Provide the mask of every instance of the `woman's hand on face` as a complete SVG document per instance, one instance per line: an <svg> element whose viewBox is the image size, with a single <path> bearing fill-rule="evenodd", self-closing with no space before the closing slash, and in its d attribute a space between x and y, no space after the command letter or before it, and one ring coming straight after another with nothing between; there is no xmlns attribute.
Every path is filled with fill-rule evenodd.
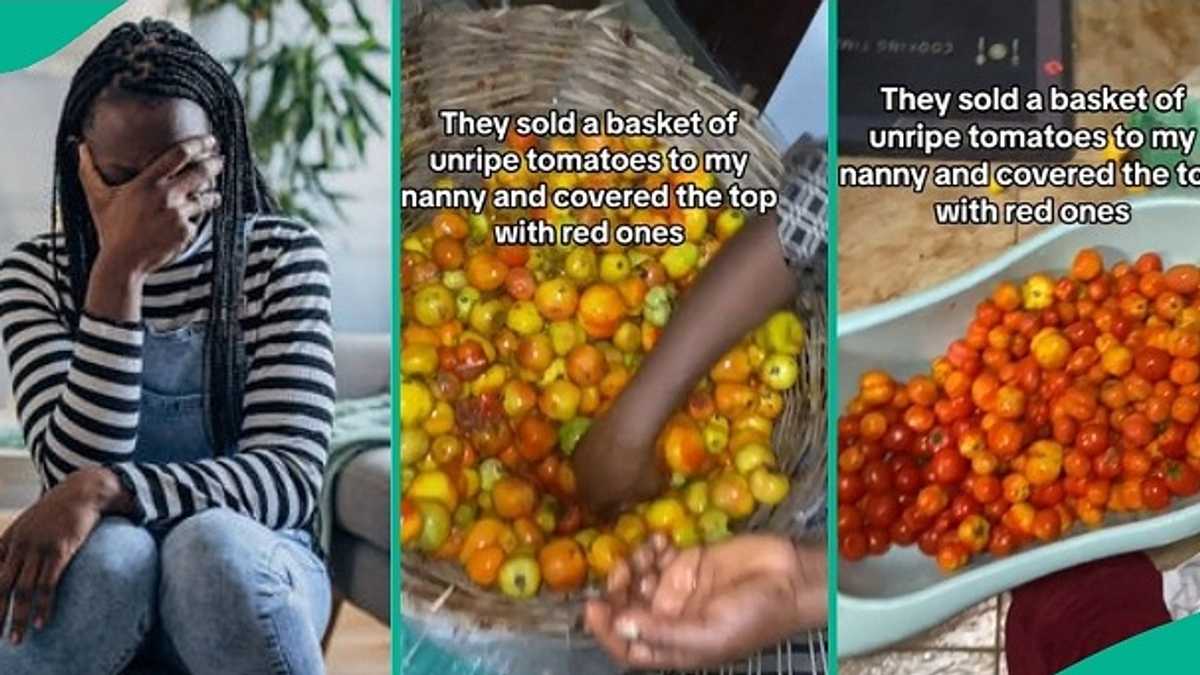
<svg viewBox="0 0 1200 675"><path fill-rule="evenodd" d="M215 137L207 136L188 139L173 146L131 180L118 185L108 185L98 170L87 143L79 143L79 175L98 234L100 249L99 256L107 270L135 276L143 276L169 263L185 249L194 235L198 217L220 205L221 195L215 189L217 178L223 168L223 158L218 156Z"/></svg>
<svg viewBox="0 0 1200 675"><path fill-rule="evenodd" d="M656 416L646 408L631 389L626 389L612 407L593 423L578 444L572 457L573 469L578 481L578 493L593 514L605 516L611 515L616 511L659 494L664 478L657 465L655 447L659 426Z"/></svg>
<svg viewBox="0 0 1200 675"><path fill-rule="evenodd" d="M587 603L584 622L609 654L620 664L642 669L687 669L716 666L743 656L826 621L827 590L825 554L823 547L798 548L785 538L767 535L742 535L712 546L679 551L671 547L660 534L610 573L606 599Z"/></svg>
<svg viewBox="0 0 1200 675"><path fill-rule="evenodd" d="M40 630L50 620L57 586L65 569L96 526L104 512L111 510L125 498L116 476L105 468L78 470L46 493L34 504L23 512L0 537L0 634L10 606L12 611L9 633L12 644L19 644L30 627Z"/></svg>

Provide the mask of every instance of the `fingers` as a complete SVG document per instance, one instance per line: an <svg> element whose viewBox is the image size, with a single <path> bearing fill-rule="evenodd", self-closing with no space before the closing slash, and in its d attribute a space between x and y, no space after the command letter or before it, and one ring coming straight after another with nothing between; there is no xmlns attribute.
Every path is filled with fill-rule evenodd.
<svg viewBox="0 0 1200 675"><path fill-rule="evenodd" d="M78 151L79 177L87 200L94 206L97 200L103 197L110 188L97 169L89 147L86 143L80 142L77 146Z"/></svg>
<svg viewBox="0 0 1200 675"><path fill-rule="evenodd" d="M39 558L31 557L23 562L21 570L12 593L12 615L9 633L11 643L18 646L21 642L29 626L32 613L32 603L41 565Z"/></svg>
<svg viewBox="0 0 1200 675"><path fill-rule="evenodd" d="M214 151L217 145L215 137L210 135L185 140L173 146L166 151L139 175L139 179L152 183L156 183L162 180L173 176L199 158Z"/></svg>
<svg viewBox="0 0 1200 675"><path fill-rule="evenodd" d="M605 651L616 661L620 663L626 663L629 644L614 631L612 620L612 607L605 602L592 600L586 603L584 611L584 619L585 625Z"/></svg>
<svg viewBox="0 0 1200 675"><path fill-rule="evenodd" d="M188 199L178 206L176 210L183 220L191 220L198 216L213 210L223 201L220 193L214 190L201 192Z"/></svg>
<svg viewBox="0 0 1200 675"><path fill-rule="evenodd" d="M21 570L20 557L14 553L6 557L3 563L0 563L0 635L4 635L5 625L7 620L13 590Z"/></svg>
<svg viewBox="0 0 1200 675"><path fill-rule="evenodd" d="M703 548L692 548L675 554L669 562L663 565L660 574L660 583L651 602L651 608L654 613L667 617L678 617L687 609L689 602L697 592L699 583L699 573L703 556Z"/></svg>
<svg viewBox="0 0 1200 675"><path fill-rule="evenodd" d="M712 626L702 617L690 617L667 620L644 609L631 609L619 614L612 622L615 633L630 640L628 651L628 663L639 668L688 668L710 661L713 656L708 645L713 644Z"/></svg>
<svg viewBox="0 0 1200 675"><path fill-rule="evenodd" d="M49 622L53 613L54 603L59 582L71 558L66 555L59 553L43 562L38 580L34 598L33 617L33 625L35 629L42 630Z"/></svg>
<svg viewBox="0 0 1200 675"><path fill-rule="evenodd" d="M169 179L172 191L177 195L184 197L198 193L210 191L216 186L216 180L224 166L224 158L219 156L208 156L197 159Z"/></svg>

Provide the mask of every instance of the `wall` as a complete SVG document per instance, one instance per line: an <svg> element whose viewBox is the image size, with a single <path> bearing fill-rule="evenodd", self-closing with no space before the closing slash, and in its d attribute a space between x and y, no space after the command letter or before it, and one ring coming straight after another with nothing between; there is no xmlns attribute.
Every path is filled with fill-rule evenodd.
<svg viewBox="0 0 1200 675"><path fill-rule="evenodd" d="M778 86L763 112L780 132L788 145L804 133L819 137L827 136L828 130L827 116L828 108L828 2L823 2L791 60Z"/></svg>

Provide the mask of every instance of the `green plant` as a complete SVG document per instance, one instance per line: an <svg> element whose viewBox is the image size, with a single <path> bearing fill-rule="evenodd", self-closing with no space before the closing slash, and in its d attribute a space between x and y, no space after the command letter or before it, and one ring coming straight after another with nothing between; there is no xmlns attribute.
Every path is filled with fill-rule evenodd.
<svg viewBox="0 0 1200 675"><path fill-rule="evenodd" d="M372 97L389 97L390 84L377 73L371 61L389 50L378 38L374 25L357 0L187 0L193 17L232 7L246 20L248 26L244 51L228 60L243 93L254 150L284 211L318 224L329 220L322 213L344 217L341 205L349 196L328 186L329 176L359 166L365 158L367 140L384 134L382 125L371 111ZM296 31L292 18L298 15L306 19L301 29ZM277 33L287 30L285 40Z"/></svg>

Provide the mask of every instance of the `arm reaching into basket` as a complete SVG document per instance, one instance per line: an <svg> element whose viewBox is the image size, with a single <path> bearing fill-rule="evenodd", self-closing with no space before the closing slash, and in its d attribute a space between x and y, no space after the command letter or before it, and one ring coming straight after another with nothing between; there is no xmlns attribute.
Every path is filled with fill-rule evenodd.
<svg viewBox="0 0 1200 675"><path fill-rule="evenodd" d="M594 513L603 514L658 494L663 478L656 464L654 445L658 433L710 366L736 342L801 291L817 293L822 303L825 291L826 221L826 163L824 146L802 139L788 152L785 161L788 171L781 190L781 205L775 214L750 221L715 257L680 304L656 345L612 407L592 425L572 456L581 496Z"/></svg>

